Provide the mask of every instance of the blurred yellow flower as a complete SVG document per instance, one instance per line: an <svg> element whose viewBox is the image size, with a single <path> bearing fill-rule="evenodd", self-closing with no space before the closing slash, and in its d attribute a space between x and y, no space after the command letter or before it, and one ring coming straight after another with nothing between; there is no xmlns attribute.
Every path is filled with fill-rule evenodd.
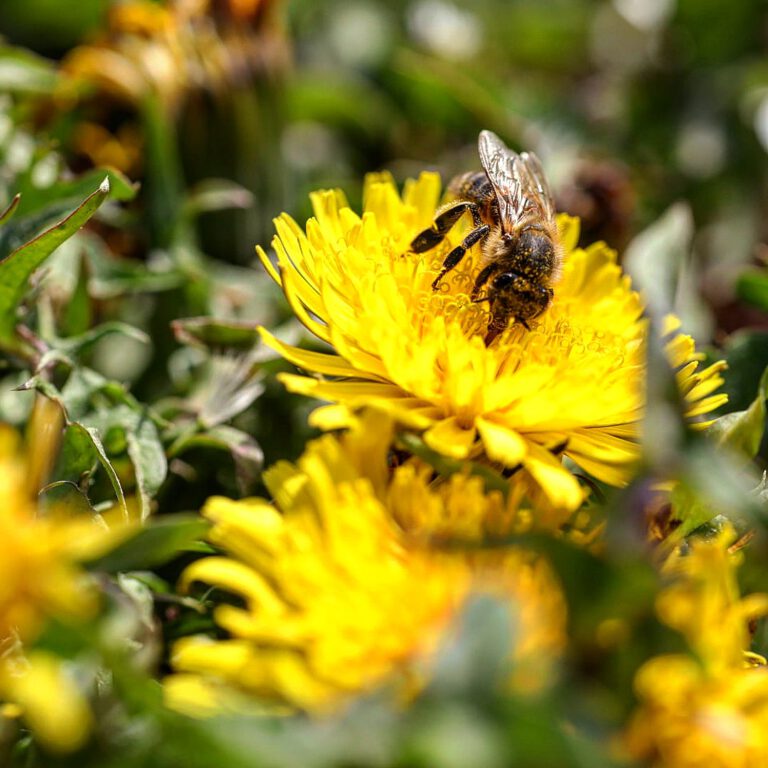
<svg viewBox="0 0 768 768"><path fill-rule="evenodd" d="M266 10L275 4L273 0L229 0L225 3L215 3L211 0L173 0L163 5L147 0L130 0L112 5L108 18L108 26L101 38L92 44L80 46L68 53L62 65L67 87L73 82L86 83L100 92L131 104L138 104L149 94L157 96L162 107L173 113L192 90L218 91L242 81L255 71L283 65L286 56L279 25L266 22Z"/></svg>
<svg viewBox="0 0 768 768"><path fill-rule="evenodd" d="M295 313L311 332L334 347L335 355L290 348L263 329L264 341L298 367L322 376L282 376L288 389L335 403L312 414L315 425L326 428L348 425L351 411L365 405L389 411L399 423L424 432L424 441L441 454L458 458L485 456L507 467L525 467L556 506L577 509L584 496L574 475L562 465L563 454L600 481L623 484L638 453L637 436L644 405L645 339L647 331L642 302L616 262L616 254L603 244L577 249L578 221L562 214L559 218L560 237L565 253L565 263L552 306L527 329L515 323L486 347L483 342L488 320L486 311L468 297L474 278L471 252L436 292L430 287L446 254L467 232L458 225L429 256L409 254L409 241L432 221L441 191L438 175L424 172L417 181L407 181L402 198L386 173L367 177L362 217L351 210L339 190L312 194L315 217L307 222L306 233L285 213L276 220L277 269L260 247L257 251L270 274L281 285ZM719 363L701 370L690 337L674 336L668 343L691 418L710 411L723 402L725 396L710 394L722 383Z"/></svg>
<svg viewBox="0 0 768 768"><path fill-rule="evenodd" d="M768 670L764 659L749 652L749 622L768 613L768 595L758 594L740 597L736 577L740 555L728 550L734 536L730 529L710 541L692 540L689 554L675 554L668 568L676 578L659 596L657 610L662 621L683 634L694 655L669 655L653 658L641 667L634 680L640 705L629 727L627 741L633 757L649 760L660 768L739 768L755 765L768 765Z"/></svg>
<svg viewBox="0 0 768 768"><path fill-rule="evenodd" d="M74 751L84 744L92 727L93 717L85 698L75 682L68 674L65 663L51 654L40 651L34 651L25 655L5 656L0 667L0 696L13 704L5 704L2 714L7 717L22 717L35 734L36 739L52 752L63 753Z"/></svg>
<svg viewBox="0 0 768 768"><path fill-rule="evenodd" d="M50 510L50 515L41 515L36 498L40 483L50 469L51 456L57 448L61 421L58 406L41 398L36 404L30 424L30 441L35 450L29 462L24 460L19 436L7 425L0 425L0 702L4 702L3 715L22 716L40 741L51 751L73 750L83 743L90 729L91 717L85 700L58 660L53 655L30 649L48 617L71 621L87 619L97 609L98 597L94 587L78 564L79 560L96 556L114 544L128 530L121 525L111 531L88 517L67 516L63 511Z"/></svg>
<svg viewBox="0 0 768 768"><path fill-rule="evenodd" d="M311 443L296 466L281 462L266 473L265 481L276 503L258 499L235 501L223 498L210 499L203 512L214 524L209 538L228 555L201 559L185 570L183 587L199 580L237 595L238 604L220 604L215 610L215 621L230 634L228 639L186 638L175 644L172 665L182 676L168 679L169 702L190 712L202 712L222 699L215 693L221 682L271 701L314 712L329 711L385 682L398 681L409 691L428 673L429 662L470 593L480 590L508 601L514 624L512 684L526 690L547 684L564 641L565 604L555 578L544 560L519 548L504 548L492 553L475 548L442 548L436 545L450 538L477 543L491 531L508 532L527 524L498 492L486 494L479 478L460 474L438 485L412 461L387 473L387 451L392 431L380 417L371 416L344 438L327 436ZM196 675L202 675L211 685L202 684Z"/></svg>
<svg viewBox="0 0 768 768"><path fill-rule="evenodd" d="M0 639L16 634L24 641L34 638L47 615L78 617L90 614L95 607L95 595L83 584L83 574L75 562L82 551L83 534L93 541L93 530L99 531L91 520L65 519L38 516L37 504L29 490L27 468L20 456L18 438L12 430L0 424Z"/></svg>

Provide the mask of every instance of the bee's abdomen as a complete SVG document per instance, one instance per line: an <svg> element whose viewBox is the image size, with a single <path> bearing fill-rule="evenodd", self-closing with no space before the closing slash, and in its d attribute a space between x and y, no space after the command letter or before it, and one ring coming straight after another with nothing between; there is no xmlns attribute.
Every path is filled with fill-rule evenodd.
<svg viewBox="0 0 768 768"><path fill-rule="evenodd" d="M494 193L493 188L485 172L468 172L452 179L447 189L448 194L454 198L472 201L483 207L494 198Z"/></svg>

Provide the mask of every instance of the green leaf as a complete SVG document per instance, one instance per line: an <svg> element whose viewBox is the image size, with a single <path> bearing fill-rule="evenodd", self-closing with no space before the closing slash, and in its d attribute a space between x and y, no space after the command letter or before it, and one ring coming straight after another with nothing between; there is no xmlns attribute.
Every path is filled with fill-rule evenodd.
<svg viewBox="0 0 768 768"><path fill-rule="evenodd" d="M242 186L226 179L207 179L198 183L189 193L185 202L184 211L187 216L194 217L202 213L232 209L247 209L253 205L253 194Z"/></svg>
<svg viewBox="0 0 768 768"><path fill-rule="evenodd" d="M678 482L670 494L670 503L672 508L674 520L679 521L680 525L670 536L670 541L678 542L695 530L711 523L718 515L718 511L687 482Z"/></svg>
<svg viewBox="0 0 768 768"><path fill-rule="evenodd" d="M753 490L759 483L759 479L753 469L752 463L745 462L743 457L731 451L723 451L701 434L686 446L683 464L679 471L679 483L673 496L674 517L682 521L670 541L678 541L704 524L710 524L719 516L725 516L737 529L742 531L759 526L765 529L768 525L765 508Z"/></svg>
<svg viewBox="0 0 768 768"><path fill-rule="evenodd" d="M20 202L20 194L17 193L6 208L0 215L0 226L5 225L14 216L18 209Z"/></svg>
<svg viewBox="0 0 768 768"><path fill-rule="evenodd" d="M768 271L764 270L760 271L755 270L751 270L742 274L738 279L736 285L737 296L741 299L763 310L768 311Z"/></svg>
<svg viewBox="0 0 768 768"><path fill-rule="evenodd" d="M61 314L60 327L60 334L69 337L86 332L92 323L92 310L90 297L88 293L88 269L85 255L81 253L77 258L77 280L73 291Z"/></svg>
<svg viewBox="0 0 768 768"><path fill-rule="evenodd" d="M57 181L45 187L36 186L30 176L20 180L16 190L22 195L17 215L25 217L44 210L52 205L72 205L87 196L107 179L109 186L110 199L120 201L131 201L136 195L140 185L131 181L118 170L104 167L99 167L75 178Z"/></svg>
<svg viewBox="0 0 768 768"><path fill-rule="evenodd" d="M766 367L760 380L757 395L748 409L727 414L717 419L709 428L709 432L713 435L720 445L726 446L752 459L756 456L759 450L765 428L766 410L765 400L768 395L768 367Z"/></svg>
<svg viewBox="0 0 768 768"><path fill-rule="evenodd" d="M85 367L73 370L61 391L41 376L35 376L24 384L22 390L34 389L59 403L68 422L58 468L58 475L61 479L74 480L91 471L95 462L100 462L107 474L123 510L127 514L124 492L111 457L126 453L132 464L143 518L149 516L151 500L167 475L167 462L156 424L146 408L133 399L119 383L111 381Z"/></svg>
<svg viewBox="0 0 768 768"><path fill-rule="evenodd" d="M143 415L133 428L126 429L127 450L135 470L137 487L139 494L141 513L142 519L146 519L151 513L151 501L163 483L167 474L167 462L165 454L156 426L147 416Z"/></svg>
<svg viewBox="0 0 768 768"><path fill-rule="evenodd" d="M198 447L211 448L226 451L231 455L235 466L236 478L240 492L244 495L251 491L256 482L260 477L263 464L263 451L257 442L247 433L225 425L220 425L206 431L188 433L180 437L170 448L168 452L171 457L180 455L186 451Z"/></svg>
<svg viewBox="0 0 768 768"><path fill-rule="evenodd" d="M94 370L84 367L75 367L72 371L66 383L62 388L59 395L70 419L83 420L96 409L106 411L114 409L118 405L123 405L138 413L143 413L144 407L126 389L121 383L106 378ZM58 360L71 366L71 362L57 350L53 350L43 357L41 364Z"/></svg>
<svg viewBox="0 0 768 768"><path fill-rule="evenodd" d="M115 321L111 321L97 326L78 335L63 339L57 339L49 342L52 347L70 355L78 355L106 336L113 334L118 334L134 339L143 343L149 343L150 339L145 332L126 323Z"/></svg>
<svg viewBox="0 0 768 768"><path fill-rule="evenodd" d="M53 92L59 80L59 76L53 63L24 49L7 46L2 46L0 50L0 92L13 92L33 94L49 94Z"/></svg>
<svg viewBox="0 0 768 768"><path fill-rule="evenodd" d="M181 553L200 550L199 541L204 538L209 526L206 520L194 515L179 514L157 518L138 531L136 535L120 544L107 554L90 563L90 568L111 572L152 568L166 563Z"/></svg>
<svg viewBox="0 0 768 768"><path fill-rule="evenodd" d="M167 291L182 286L186 279L180 271L170 268L155 272L144 263L115 258L109 254L93 248L89 256L93 273L89 285L90 292L93 297L101 299L109 299L128 294L147 293Z"/></svg>
<svg viewBox="0 0 768 768"><path fill-rule="evenodd" d="M65 463L71 465L77 463L91 464L90 457L95 456L98 461L106 472L124 516L128 518L128 511L124 494L118 475L106 452L98 432L95 428L86 426L78 422L68 422L65 434L65 441L62 453L66 452L70 458L64 458Z"/></svg>
<svg viewBox="0 0 768 768"><path fill-rule="evenodd" d="M93 215L107 197L110 189L108 180L106 178L100 187L94 192L72 213L53 227L47 230L16 250L0 263L0 346L12 351L17 351L22 348L22 343L16 334L17 312L25 294L31 276L57 247L78 231Z"/></svg>
<svg viewBox="0 0 768 768"><path fill-rule="evenodd" d="M657 315L662 316L673 308L680 274L690 253L691 243L693 235L693 218L689 207L683 203L677 203L669 208L658 220L634 238L627 248L624 259L625 268L632 276L648 305Z"/></svg>
<svg viewBox="0 0 768 768"><path fill-rule="evenodd" d="M47 186L40 186L35 182L34 174L30 172L17 178L15 184L19 199L10 205L14 210L7 211L11 215L16 214L14 221L0 232L0 256L4 257L30 240L43 229L51 226L74 208L107 179L109 184L110 198L119 201L127 201L134 198L138 190L138 185L131 182L119 171L108 168L96 168L81 176L69 179L55 181Z"/></svg>
<svg viewBox="0 0 768 768"><path fill-rule="evenodd" d="M726 342L723 351L728 368L725 374L725 381L723 389L728 395L728 406L736 410L746 410L754 397L754 386L768 365L768 333L757 331L740 331L731 335Z"/></svg>
<svg viewBox="0 0 768 768"><path fill-rule="evenodd" d="M100 435L110 443L114 455L126 450L134 469L136 486L138 492L142 519L146 519L151 513L151 501L165 479L167 472L167 461L157 428L144 407L139 409L123 403L82 417L83 422L93 426Z"/></svg>
<svg viewBox="0 0 768 768"><path fill-rule="evenodd" d="M86 494L72 481L54 481L43 488L40 493L42 502L45 506L56 510L57 514L64 514L71 517L77 517L85 515L93 516L95 512Z"/></svg>
<svg viewBox="0 0 768 768"><path fill-rule="evenodd" d="M258 324L239 321L219 320L209 317L195 317L174 320L171 324L176 340L180 343L194 347L221 350L229 350L248 351L260 343L260 335L258 331Z"/></svg>

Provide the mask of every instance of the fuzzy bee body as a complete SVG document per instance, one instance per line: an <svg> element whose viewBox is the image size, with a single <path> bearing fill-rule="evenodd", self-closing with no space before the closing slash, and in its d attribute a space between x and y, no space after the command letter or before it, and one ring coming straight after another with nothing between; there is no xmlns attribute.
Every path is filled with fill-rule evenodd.
<svg viewBox="0 0 768 768"><path fill-rule="evenodd" d="M411 243L411 251L418 253L428 251L440 243L462 214L470 212L474 227L460 245L453 249L444 260L441 271L433 283L433 289L437 289L443 277L459 263L470 247L480 242L482 258L471 294L472 301L488 301L490 306L490 319L485 340L487 345L514 320L528 328L528 321L540 315L551 303L554 293L552 287L558 276L561 259L557 239L554 203L540 163L532 153L518 154L508 149L494 133L482 131L478 143L483 171L462 174L451 181L447 191L454 201L436 217L432 227L419 234Z"/></svg>

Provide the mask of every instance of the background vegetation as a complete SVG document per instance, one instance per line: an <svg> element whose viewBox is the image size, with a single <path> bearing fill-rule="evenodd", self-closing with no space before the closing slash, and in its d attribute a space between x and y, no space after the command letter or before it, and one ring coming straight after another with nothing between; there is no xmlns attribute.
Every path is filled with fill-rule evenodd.
<svg viewBox="0 0 768 768"><path fill-rule="evenodd" d="M48 755L19 724L6 720L0 735L0 763L17 766L156 766L609 765L611 732L633 706L632 676L642 660L679 642L651 617L655 592L641 526L652 477L671 461L690 487L689 518L714 530L725 516L757 535L742 581L753 590L766 588L764 491L753 493L765 463L763 371L768 364L768 272L765 268L768 102L765 4L752 0L723 5L715 0L394 0L169 2L170 27L153 18L151 1L132 13L106 0L2 0L0 15L0 207L16 206L0 231L0 259L22 250L13 273L0 264L0 419L28 432L35 391L62 403L68 426L50 478L65 483L47 495L70 505L86 500L99 509L124 502L153 520L143 534L91 566L115 583L109 618L79 633L53 622L40 643L69 658L89 655L110 678L93 739L76 755ZM399 183L428 166L447 177L477 166L476 139L480 129L492 129L516 149L534 149L543 159L561 210L582 217L582 243L604 240L632 262L652 308L675 310L709 357L727 359L728 413L754 407L741 446L751 464L718 456L710 444L650 421L644 474L627 490L607 493L610 550L604 561L545 542L566 588L575 625L571 677L535 707L498 693L491 681L505 642L492 605L471 605L458 651L460 666L447 665L407 716L374 699L327 723L226 718L197 722L164 710L156 680L167 668L167 642L213 624L173 592L179 573L205 546L196 512L208 496L266 494L259 472L281 458L296 459L313 433L306 422L313 403L285 392L274 374L293 368L257 343L257 325L278 328L282 338L314 346L254 257L254 245L271 241L273 217L286 210L302 223L310 214L309 191L340 186L359 208L363 173L388 168ZM603 650L593 643L593 628L619 604L649 625L634 644ZM650 414L667 406L666 372L650 362ZM145 651L133 656L118 642L128 634ZM581 736L563 735L562 720L579 723ZM765 631L757 626L754 651L766 653Z"/></svg>

